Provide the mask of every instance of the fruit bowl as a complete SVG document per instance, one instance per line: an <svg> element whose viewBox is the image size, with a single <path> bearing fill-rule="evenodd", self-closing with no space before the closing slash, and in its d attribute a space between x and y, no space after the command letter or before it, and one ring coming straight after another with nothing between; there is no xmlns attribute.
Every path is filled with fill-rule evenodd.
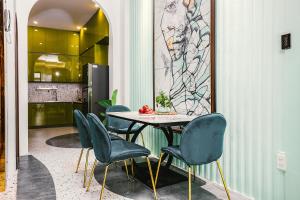
<svg viewBox="0 0 300 200"><path fill-rule="evenodd" d="M144 115L151 115L155 114L154 110L149 107L148 105L144 105L143 107L139 109L139 114Z"/></svg>

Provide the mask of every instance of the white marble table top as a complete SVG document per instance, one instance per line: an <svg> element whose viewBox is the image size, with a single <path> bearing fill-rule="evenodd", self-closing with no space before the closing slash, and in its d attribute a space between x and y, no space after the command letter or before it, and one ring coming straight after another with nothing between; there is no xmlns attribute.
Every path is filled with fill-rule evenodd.
<svg viewBox="0 0 300 200"><path fill-rule="evenodd" d="M127 120L144 124L148 124L156 126L163 125L175 126L180 125L186 124L196 118L198 116L191 116L178 114L174 115L166 115L146 114L140 114L137 112L108 112L107 115L114 117L123 119Z"/></svg>

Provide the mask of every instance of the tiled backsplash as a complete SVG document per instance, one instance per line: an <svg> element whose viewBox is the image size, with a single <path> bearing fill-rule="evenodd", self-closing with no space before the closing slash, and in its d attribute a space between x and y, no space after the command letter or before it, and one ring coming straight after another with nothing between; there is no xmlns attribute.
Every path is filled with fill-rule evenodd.
<svg viewBox="0 0 300 200"><path fill-rule="evenodd" d="M29 103L34 102L58 101L65 102L77 102L82 100L82 85L80 84L76 84L48 83L29 83L28 87L29 93ZM45 88L58 88L56 89L47 89Z"/></svg>

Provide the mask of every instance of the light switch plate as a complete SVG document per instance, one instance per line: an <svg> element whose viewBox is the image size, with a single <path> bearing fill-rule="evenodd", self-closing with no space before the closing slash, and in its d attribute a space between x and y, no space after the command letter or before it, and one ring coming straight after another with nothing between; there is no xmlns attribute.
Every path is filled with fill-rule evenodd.
<svg viewBox="0 0 300 200"><path fill-rule="evenodd" d="M277 155L277 169L278 169L285 172L287 169L287 160L286 153L284 152L278 152Z"/></svg>
<svg viewBox="0 0 300 200"><path fill-rule="evenodd" d="M291 34L289 33L287 34L285 34L281 36L281 46L282 50L292 49L291 48Z"/></svg>

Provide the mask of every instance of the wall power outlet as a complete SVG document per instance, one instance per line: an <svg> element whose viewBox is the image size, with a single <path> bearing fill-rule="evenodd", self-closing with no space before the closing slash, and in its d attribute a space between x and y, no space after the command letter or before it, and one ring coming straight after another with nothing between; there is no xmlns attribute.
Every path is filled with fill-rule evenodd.
<svg viewBox="0 0 300 200"><path fill-rule="evenodd" d="M278 169L285 172L287 169L287 157L285 152L283 152L281 151L277 153L277 169Z"/></svg>

